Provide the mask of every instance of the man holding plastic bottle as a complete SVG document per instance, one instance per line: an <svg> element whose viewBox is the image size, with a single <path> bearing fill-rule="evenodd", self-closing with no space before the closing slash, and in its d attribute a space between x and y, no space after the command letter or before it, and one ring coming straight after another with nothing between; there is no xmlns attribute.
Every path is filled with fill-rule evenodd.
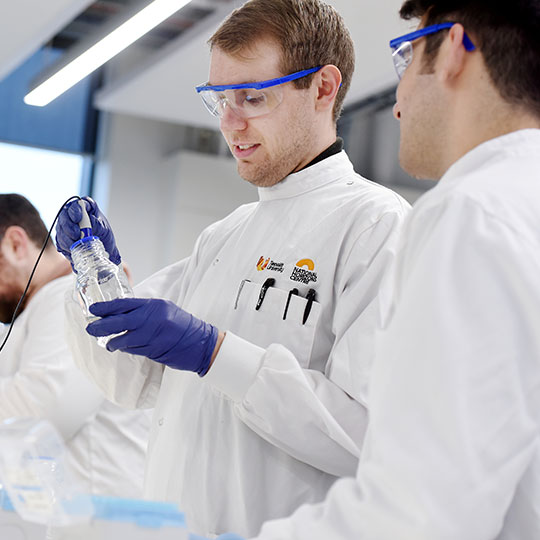
<svg viewBox="0 0 540 540"><path fill-rule="evenodd" d="M197 89L210 113L216 116L242 177L259 187L259 202L243 206L202 232L190 257L162 270L135 288L135 298L94 305L90 310L102 319L87 326L75 301L68 304L71 338L81 368L91 374L109 398L127 407L155 407L146 478L146 497L178 502L193 531L209 536L232 530L246 535L255 534L266 519L288 515L301 503L321 501L337 478L355 474L367 424L368 384L375 330L383 309L379 286L391 262L399 231L409 207L397 194L356 174L336 134L336 124L354 69L353 43L343 21L333 8L318 0L252 0L233 12L212 37L209 81ZM57 237L58 247L69 257L69 245L79 237L80 208L73 204L60 215ZM104 246L115 263L121 262L110 228L94 201L87 202L94 235L110 235ZM126 333L110 340L107 351L96 346L92 337L120 333Z"/></svg>

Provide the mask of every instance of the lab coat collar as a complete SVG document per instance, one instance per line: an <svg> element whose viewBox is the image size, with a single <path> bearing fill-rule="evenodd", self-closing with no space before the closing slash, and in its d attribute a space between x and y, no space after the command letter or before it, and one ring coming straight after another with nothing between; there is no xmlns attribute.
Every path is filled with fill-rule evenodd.
<svg viewBox="0 0 540 540"><path fill-rule="evenodd" d="M354 172L353 166L348 157L345 151L341 151L307 168L295 173L289 175L276 185L269 187L259 187L258 190L260 201L264 201L289 198L294 197L313 190L337 180Z"/></svg>
<svg viewBox="0 0 540 540"><path fill-rule="evenodd" d="M524 129L500 136L482 143L470 151L453 164L447 171L440 180L440 184L450 183L455 179L460 178L472 171L484 166L489 162L514 156L540 155L540 129Z"/></svg>

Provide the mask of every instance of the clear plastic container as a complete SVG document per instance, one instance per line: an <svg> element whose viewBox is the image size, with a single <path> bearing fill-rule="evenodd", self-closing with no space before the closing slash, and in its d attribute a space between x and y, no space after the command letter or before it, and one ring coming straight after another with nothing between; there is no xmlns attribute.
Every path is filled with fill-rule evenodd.
<svg viewBox="0 0 540 540"><path fill-rule="evenodd" d="M117 298L132 297L133 293L123 269L110 261L102 243L98 237L88 236L75 243L71 248L72 259L74 268L77 273L76 280L76 287L82 308L88 321L93 322L99 318L89 312L89 306L97 302L109 301ZM108 342L114 335L96 338L100 346L105 347Z"/></svg>
<svg viewBox="0 0 540 540"><path fill-rule="evenodd" d="M66 450L65 445L58 432L48 420L27 419L10 419L0 423L0 540L116 540L124 538L131 540L188 540L189 535L184 515L174 503L159 502L84 494L71 476L65 456Z"/></svg>
<svg viewBox="0 0 540 540"><path fill-rule="evenodd" d="M50 422L31 418L5 420L0 425L0 476L3 487L7 492L15 510L25 520L50 526L62 526L85 522L90 519L94 511L91 498L83 493L81 487L76 485L67 468L64 443L58 432Z"/></svg>

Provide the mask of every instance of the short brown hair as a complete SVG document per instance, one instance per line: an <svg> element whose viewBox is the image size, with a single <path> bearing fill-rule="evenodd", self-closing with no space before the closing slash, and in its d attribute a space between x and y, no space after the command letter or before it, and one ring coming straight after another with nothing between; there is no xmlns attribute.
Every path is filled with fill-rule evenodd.
<svg viewBox="0 0 540 540"><path fill-rule="evenodd" d="M36 247L41 248L48 235L48 231L37 210L26 198L21 195L12 193L13 194L0 194L0 240L9 226L18 226L24 229L30 239ZM48 249L54 248L52 242L49 237L47 244Z"/></svg>
<svg viewBox="0 0 540 540"><path fill-rule="evenodd" d="M506 101L523 107L540 118L540 3L536 0L515 0L511 2L495 2L491 0L406 0L399 11L403 19L424 18L424 26L445 22L461 23L472 41L482 54L490 77L502 98ZM424 55L425 65L429 70L433 64L445 34L441 32L427 37Z"/></svg>
<svg viewBox="0 0 540 540"><path fill-rule="evenodd" d="M341 113L345 96L349 88L354 70L355 59L353 42L342 18L333 7L319 0L249 0L240 8L234 10L209 40L211 48L216 47L229 54L238 54L260 39L269 38L274 40L281 46L282 56L280 68L284 75L318 66L333 64L341 71L342 83L337 95L333 111L333 117L336 122ZM298 89L309 88L313 79L312 74L293 82Z"/></svg>

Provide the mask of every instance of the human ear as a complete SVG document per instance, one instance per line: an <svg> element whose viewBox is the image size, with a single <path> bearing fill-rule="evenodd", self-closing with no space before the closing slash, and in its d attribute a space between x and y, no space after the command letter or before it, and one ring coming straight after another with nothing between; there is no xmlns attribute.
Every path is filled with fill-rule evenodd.
<svg viewBox="0 0 540 540"><path fill-rule="evenodd" d="M449 82L454 81L463 72L465 65L467 52L463 44L463 37L465 32L464 28L461 24L457 23L450 28L447 38L444 41L439 52L438 70L438 75L440 79Z"/></svg>
<svg viewBox="0 0 540 540"><path fill-rule="evenodd" d="M22 227L13 225L15 226L9 226L5 231L2 240L1 247L4 257L13 264L24 262L29 254L30 240L26 232Z"/></svg>
<svg viewBox="0 0 540 540"><path fill-rule="evenodd" d="M334 103L342 81L342 77L339 69L334 65L329 64L322 67L320 71L316 73L315 82L317 86L316 105L316 110L322 110L333 109Z"/></svg>

